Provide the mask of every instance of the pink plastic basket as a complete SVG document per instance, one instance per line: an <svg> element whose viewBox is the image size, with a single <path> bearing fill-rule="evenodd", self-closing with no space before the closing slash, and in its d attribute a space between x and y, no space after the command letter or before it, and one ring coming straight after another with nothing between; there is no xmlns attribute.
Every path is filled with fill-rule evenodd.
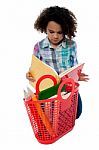
<svg viewBox="0 0 99 150"><path fill-rule="evenodd" d="M32 97L29 101L25 100L24 99L25 106L31 123L32 129L33 127L34 134L38 141L43 144L50 144L56 141L73 129L75 122L77 109L78 99L78 90L79 84L74 82L74 80L70 78L65 78L67 79L63 80L58 89L57 96L49 99L41 100L34 101ZM53 80L51 76L49 75L45 75L38 80L36 90L37 91L36 94L38 96L40 82L46 78L49 78ZM65 99L63 99L63 97L61 94L62 87L66 84L67 85L66 87L66 91L68 91L68 94L64 95Z"/></svg>

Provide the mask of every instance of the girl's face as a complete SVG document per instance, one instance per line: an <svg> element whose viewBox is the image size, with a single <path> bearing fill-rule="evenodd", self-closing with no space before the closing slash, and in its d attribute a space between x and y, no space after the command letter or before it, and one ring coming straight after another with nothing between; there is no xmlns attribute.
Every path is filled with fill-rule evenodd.
<svg viewBox="0 0 99 150"><path fill-rule="evenodd" d="M48 37L50 41L53 46L57 46L63 39L64 37L64 33L63 35L62 29L60 25L60 24L57 23L53 21L50 21L47 26L46 30Z"/></svg>

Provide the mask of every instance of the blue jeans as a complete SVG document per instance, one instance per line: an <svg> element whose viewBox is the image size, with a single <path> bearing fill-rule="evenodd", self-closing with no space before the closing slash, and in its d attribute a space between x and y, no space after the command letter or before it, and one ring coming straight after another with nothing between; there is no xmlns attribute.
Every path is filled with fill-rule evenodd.
<svg viewBox="0 0 99 150"><path fill-rule="evenodd" d="M80 94L78 92L78 104L77 111L76 118L77 120L80 116L82 112L82 102Z"/></svg>

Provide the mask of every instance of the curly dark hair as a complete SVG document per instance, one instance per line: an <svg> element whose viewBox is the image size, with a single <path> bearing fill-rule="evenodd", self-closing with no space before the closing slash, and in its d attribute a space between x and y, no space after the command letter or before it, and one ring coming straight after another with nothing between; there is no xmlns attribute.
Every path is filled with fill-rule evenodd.
<svg viewBox="0 0 99 150"><path fill-rule="evenodd" d="M34 24L34 28L41 32L42 34L43 32L46 33L46 29L49 21L54 21L59 24L61 25L62 30L63 34L67 36L70 40L73 37L75 37L76 27L77 29L77 24L76 20L77 20L74 14L69 10L63 7L56 6L52 6L48 8L46 8L44 9L37 18L37 19Z"/></svg>

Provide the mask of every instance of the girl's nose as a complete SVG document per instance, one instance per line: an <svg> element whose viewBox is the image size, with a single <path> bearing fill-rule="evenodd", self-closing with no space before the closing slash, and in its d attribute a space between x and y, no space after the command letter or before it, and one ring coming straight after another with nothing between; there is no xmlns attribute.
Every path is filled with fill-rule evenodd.
<svg viewBox="0 0 99 150"><path fill-rule="evenodd" d="M54 38L58 38L58 34L56 33L54 33Z"/></svg>

